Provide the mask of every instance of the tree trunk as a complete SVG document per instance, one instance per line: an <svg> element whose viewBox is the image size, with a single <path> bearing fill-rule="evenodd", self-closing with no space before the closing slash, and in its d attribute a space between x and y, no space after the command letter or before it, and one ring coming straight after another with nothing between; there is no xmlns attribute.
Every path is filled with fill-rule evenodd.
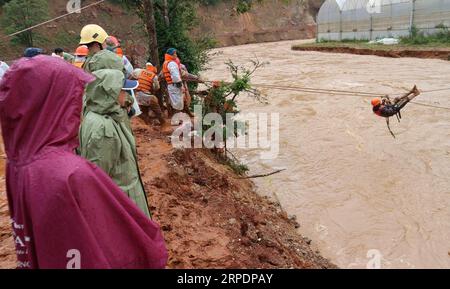
<svg viewBox="0 0 450 289"><path fill-rule="evenodd" d="M33 35L31 30L26 32L28 36L27 39L28 37L27 43L28 41L28 47L32 47L34 46Z"/></svg>
<svg viewBox="0 0 450 289"><path fill-rule="evenodd" d="M154 12L154 0L143 0L143 5L145 17L146 29L148 34L149 40L150 59L151 59L153 65L160 68L160 64L159 57L157 37L156 26Z"/></svg>
<svg viewBox="0 0 450 289"><path fill-rule="evenodd" d="M163 3L163 13L166 27L169 27L170 25L170 20L168 10L168 4L167 0L164 0Z"/></svg>

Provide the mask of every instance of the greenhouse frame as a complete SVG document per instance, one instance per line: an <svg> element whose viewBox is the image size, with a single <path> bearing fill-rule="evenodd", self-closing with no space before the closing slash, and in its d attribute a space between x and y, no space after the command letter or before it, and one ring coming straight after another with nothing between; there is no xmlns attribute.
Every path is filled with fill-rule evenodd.
<svg viewBox="0 0 450 289"><path fill-rule="evenodd" d="M412 28L417 29L427 35L436 33L441 28L445 28L450 26L450 0L326 0L321 7L317 17L317 38L319 41L326 40L332 40L336 41L345 40L372 40L390 37L396 38L410 35Z"/></svg>

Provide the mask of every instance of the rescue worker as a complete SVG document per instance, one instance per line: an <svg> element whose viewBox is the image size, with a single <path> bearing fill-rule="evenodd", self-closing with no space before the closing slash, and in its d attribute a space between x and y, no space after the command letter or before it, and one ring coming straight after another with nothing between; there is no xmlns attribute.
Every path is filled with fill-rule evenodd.
<svg viewBox="0 0 450 289"><path fill-rule="evenodd" d="M122 59L115 54L115 53L105 49L106 45L106 39L109 37L105 30L101 27L95 24L89 24L84 27L81 31L80 36L80 45L86 45L89 50L89 54L82 68L87 72L92 73L98 70L105 69L116 69L121 71L125 76L125 70ZM131 96L127 96L130 103L135 102ZM88 101L85 96L85 102ZM129 121L128 124L130 126Z"/></svg>
<svg viewBox="0 0 450 289"><path fill-rule="evenodd" d="M164 77L167 84L168 93L171 106L176 110L180 111L184 109L184 105L183 84L180 59L178 59L177 52L176 48L171 48L167 50L165 56L165 60L163 64L162 71Z"/></svg>
<svg viewBox="0 0 450 289"><path fill-rule="evenodd" d="M97 79L86 88L86 97L84 118L80 130L80 150L81 156L94 163L104 170L116 183L141 209L146 215L150 217L146 195L140 175L138 166L135 139L129 124L127 110L128 91L135 89L138 85L138 81L126 80L124 75L120 70L107 68L97 70L92 73Z"/></svg>
<svg viewBox="0 0 450 289"><path fill-rule="evenodd" d="M80 130L80 142L79 153L84 157L100 166L142 210L145 214L150 215L142 182L139 173L135 141L129 120L130 106L134 101L129 93L122 92L120 96L125 99L118 104L119 93L125 78L124 67L122 59L112 52L104 48L108 35L104 29L97 25L91 24L84 27L80 34L81 38L80 45L86 45L89 50L89 55L83 66L84 70L95 75L98 79L88 85L84 99L83 120Z"/></svg>
<svg viewBox="0 0 450 289"><path fill-rule="evenodd" d="M147 63L145 69L135 69L132 75L134 79L138 80L139 84L137 90L136 97L140 106L143 112L142 117L147 124L150 124L149 113L149 108L155 114L159 121L161 126L164 126L166 124L156 93L160 90L160 86L158 77L157 72L157 68L151 63Z"/></svg>
<svg viewBox="0 0 450 289"><path fill-rule="evenodd" d="M118 69L124 72L124 68L122 60L114 53L106 49L106 39L109 37L105 30L101 27L95 24L89 24L82 28L80 35L81 39L79 44L87 46L89 50L89 54L82 68L87 72L91 73L97 70L107 68Z"/></svg>
<svg viewBox="0 0 450 289"><path fill-rule="evenodd" d="M395 135L392 131L390 127L390 123L389 118L395 115L400 123L401 116L401 110L411 101L416 97L420 95L420 92L416 85L409 92L400 97L396 97L392 102L388 96L381 98L376 98L372 99L371 103L373 108L373 112L377 115L381 117L385 117L387 126L390 133L395 139Z"/></svg>
<svg viewBox="0 0 450 289"><path fill-rule="evenodd" d="M181 64L181 74L183 82L183 95L184 105L183 112L187 113L188 115L192 117L194 116L190 110L191 102L192 102L192 98L189 91L188 82L192 82L203 83L203 82L200 77L190 73L189 72L184 64Z"/></svg>
<svg viewBox="0 0 450 289"><path fill-rule="evenodd" d="M80 45L76 50L75 54L75 58L73 62L73 65L79 68L82 68L85 62L87 57L89 54L89 50L87 46L85 45Z"/></svg>
<svg viewBox="0 0 450 289"><path fill-rule="evenodd" d="M106 40L106 49L107 49L115 53L121 58L122 58L125 69L126 77L129 78L134 70L133 66L126 56L124 55L122 47L120 42L116 37L112 36L108 36Z"/></svg>
<svg viewBox="0 0 450 289"><path fill-rule="evenodd" d="M73 63L74 58L75 57L70 54L65 52L64 49L60 48L56 48L52 54L53 57L58 57L66 61L66 62Z"/></svg>
<svg viewBox="0 0 450 289"><path fill-rule="evenodd" d="M56 48L52 54L51 56L54 57L58 58L63 59L63 49L61 48Z"/></svg>
<svg viewBox="0 0 450 289"><path fill-rule="evenodd" d="M408 103L416 97L420 95L420 91L418 89L415 85L412 90L404 95L400 97L396 97L393 102L388 98L374 98L371 102L373 107L373 111L376 115L387 118L391 117L397 114L401 120L401 109L405 107Z"/></svg>
<svg viewBox="0 0 450 289"><path fill-rule="evenodd" d="M6 184L11 224L13 230L19 269L140 269L163 269L167 261L167 252L159 226L148 218L103 171L91 163L77 156L73 152L78 143L77 139L82 105L81 97L87 84L96 78L72 65L48 56L41 55L31 59L20 59L11 66L0 85L0 119L7 157L6 174ZM79 262L71 265L67 256L74 249L81 258Z"/></svg>

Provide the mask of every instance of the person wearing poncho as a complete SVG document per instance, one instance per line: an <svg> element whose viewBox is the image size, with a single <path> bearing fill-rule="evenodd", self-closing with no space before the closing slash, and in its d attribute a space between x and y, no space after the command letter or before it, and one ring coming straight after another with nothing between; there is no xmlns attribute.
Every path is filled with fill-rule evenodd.
<svg viewBox="0 0 450 289"><path fill-rule="evenodd" d="M80 130L80 149L81 156L101 167L137 205L141 208L144 213L150 217L147 200L143 185L140 176L138 167L135 140L129 124L129 120L127 110L122 107L118 100L125 80L124 74L119 69L102 68L91 73L96 77L96 80L88 85L86 91L85 105L83 121ZM102 67L110 67L115 68L113 64L106 65L107 61Z"/></svg>
<svg viewBox="0 0 450 289"><path fill-rule="evenodd" d="M73 153L78 144L78 131L82 106L82 96L86 85L95 78L72 65L48 56L37 56L33 58L23 58L12 65L5 75L0 85L0 118L7 157L6 179L7 195L18 259L18 268L53 268L57 269L70 268L164 268L167 263L167 252L159 226L148 218L103 171L93 164Z"/></svg>

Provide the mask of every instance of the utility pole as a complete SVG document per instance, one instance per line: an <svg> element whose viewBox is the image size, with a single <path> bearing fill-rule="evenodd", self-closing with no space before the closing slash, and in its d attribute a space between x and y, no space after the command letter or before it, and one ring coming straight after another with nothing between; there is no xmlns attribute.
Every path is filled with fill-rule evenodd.
<svg viewBox="0 0 450 289"><path fill-rule="evenodd" d="M370 34L369 39L370 41L373 40L373 16L374 15L370 14L370 32L369 32Z"/></svg>
<svg viewBox="0 0 450 289"><path fill-rule="evenodd" d="M150 57L153 65L160 68L159 52L158 47L157 35L155 19L154 10L154 0L145 0L142 2L146 21L146 29L148 34L149 40L148 38L149 43Z"/></svg>
<svg viewBox="0 0 450 289"><path fill-rule="evenodd" d="M410 37L412 37L413 29L415 20L416 4L416 0L412 0L411 7L410 24Z"/></svg>

